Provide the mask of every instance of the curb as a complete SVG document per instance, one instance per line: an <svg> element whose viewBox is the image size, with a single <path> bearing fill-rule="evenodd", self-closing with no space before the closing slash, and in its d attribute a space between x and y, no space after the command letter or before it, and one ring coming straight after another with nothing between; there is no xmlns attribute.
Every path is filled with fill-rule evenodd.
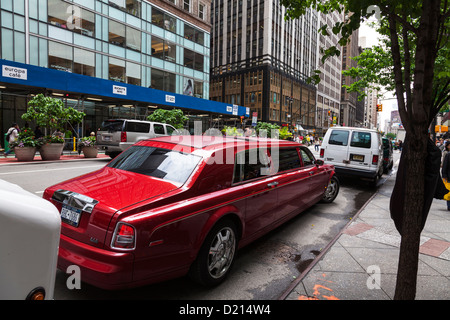
<svg viewBox="0 0 450 320"><path fill-rule="evenodd" d="M364 204L352 218L339 232L327 245L314 259L309 265L289 286L285 291L277 300L285 300L288 295L292 292L307 275L333 246L337 242L341 235L345 233L349 227L360 214L367 206L379 193L379 188ZM392 173L386 178L385 182L392 177Z"/></svg>

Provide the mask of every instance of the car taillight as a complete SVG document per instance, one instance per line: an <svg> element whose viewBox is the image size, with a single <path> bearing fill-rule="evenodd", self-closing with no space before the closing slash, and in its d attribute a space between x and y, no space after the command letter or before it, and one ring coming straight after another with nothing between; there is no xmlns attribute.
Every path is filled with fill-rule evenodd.
<svg viewBox="0 0 450 320"><path fill-rule="evenodd" d="M323 158L324 156L324 149L320 149L320 158Z"/></svg>
<svg viewBox="0 0 450 320"><path fill-rule="evenodd" d="M121 142L127 142L127 133L126 131L122 131L121 134Z"/></svg>
<svg viewBox="0 0 450 320"><path fill-rule="evenodd" d="M132 226L127 224L121 223L119 223L116 227L116 229L113 236L111 247L115 249L128 250L133 250L135 247L135 228Z"/></svg>
<svg viewBox="0 0 450 320"><path fill-rule="evenodd" d="M379 164L378 163L379 156L377 155L373 155L372 164L377 165L375 164Z"/></svg>

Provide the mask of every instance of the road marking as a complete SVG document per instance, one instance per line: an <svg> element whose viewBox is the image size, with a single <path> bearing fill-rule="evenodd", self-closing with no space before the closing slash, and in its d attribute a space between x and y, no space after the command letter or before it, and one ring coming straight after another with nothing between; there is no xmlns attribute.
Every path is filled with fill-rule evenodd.
<svg viewBox="0 0 450 320"><path fill-rule="evenodd" d="M88 168L99 168L105 166L103 165L94 165L96 166L91 166L75 167L61 168L45 169L26 171L22 171L10 172L0 173L0 176L3 175L22 174L25 174L43 172L53 171L62 170L83 169Z"/></svg>

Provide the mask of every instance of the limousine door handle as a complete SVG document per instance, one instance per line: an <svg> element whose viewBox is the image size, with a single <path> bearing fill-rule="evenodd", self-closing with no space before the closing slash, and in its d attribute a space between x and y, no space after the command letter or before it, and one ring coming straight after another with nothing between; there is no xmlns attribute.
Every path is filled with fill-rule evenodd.
<svg viewBox="0 0 450 320"><path fill-rule="evenodd" d="M274 181L276 182L274 182L267 184L267 187L272 188L277 186L278 184L278 182Z"/></svg>

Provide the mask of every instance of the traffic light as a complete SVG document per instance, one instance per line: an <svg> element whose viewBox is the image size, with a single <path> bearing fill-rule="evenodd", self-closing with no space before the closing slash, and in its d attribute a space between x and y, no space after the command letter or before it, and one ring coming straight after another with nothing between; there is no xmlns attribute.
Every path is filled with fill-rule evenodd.
<svg viewBox="0 0 450 320"><path fill-rule="evenodd" d="M377 104L377 112L382 112L382 104Z"/></svg>

